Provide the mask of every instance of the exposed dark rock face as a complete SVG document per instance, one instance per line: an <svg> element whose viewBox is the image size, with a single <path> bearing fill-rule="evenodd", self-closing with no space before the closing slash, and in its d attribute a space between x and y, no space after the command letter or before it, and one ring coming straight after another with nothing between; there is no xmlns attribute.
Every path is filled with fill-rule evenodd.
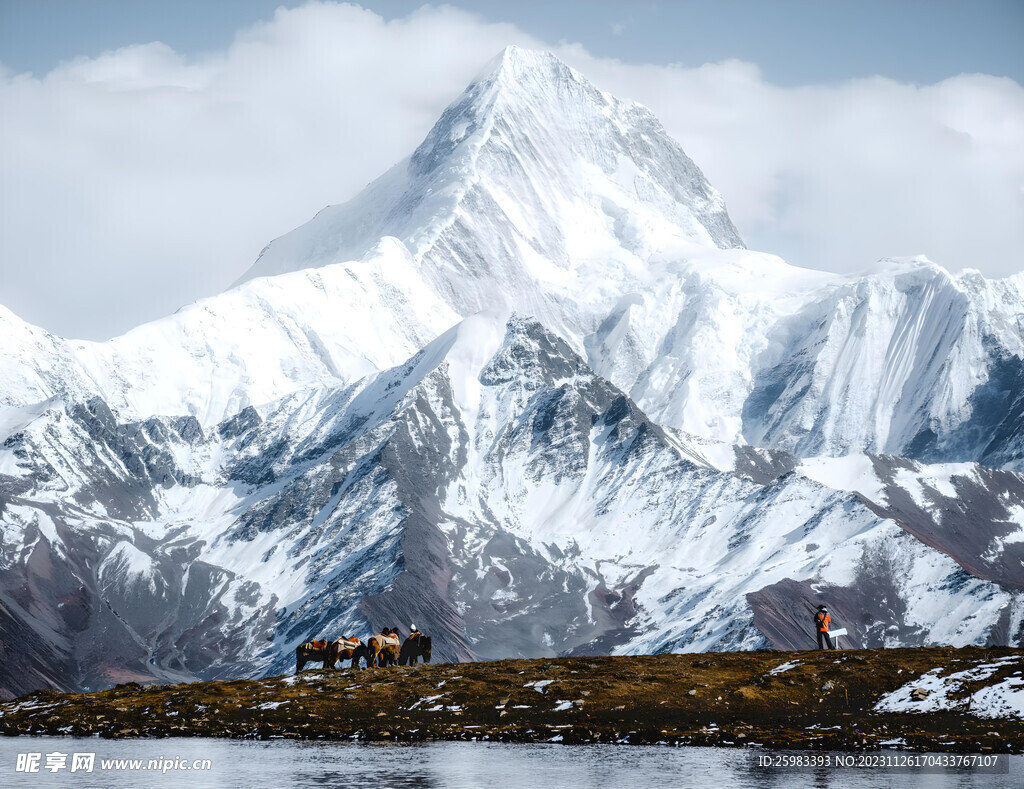
<svg viewBox="0 0 1024 789"><path fill-rule="evenodd" d="M734 473L749 479L758 484L765 485L794 470L798 464L798 459L789 453L775 450L763 449L747 446L736 446L734 448L735 460Z"/></svg>
<svg viewBox="0 0 1024 789"><path fill-rule="evenodd" d="M955 482L956 496L923 508L901 488L900 460L879 457L874 463L888 500L876 502L818 485L801 476L791 454L737 447L735 472L723 473L703 462L681 434L668 434L612 384L594 373L568 343L532 320L514 316L497 327L493 349L483 356L455 329L399 366L352 386L293 395L204 431L191 416L121 424L101 400L50 407L7 441L15 473L0 475L5 535L2 558L3 646L19 654L0 668L1 686L14 695L45 683L60 688L95 687L128 679L173 680L276 673L291 669L295 645L313 637L362 636L394 626L404 635L412 623L433 636L435 661L580 654L808 646L807 619L798 602L823 597L850 632L850 645L930 644L949 627L943 613L915 608L918 594L987 608L965 640L1020 639L1021 615L1012 539L997 558L988 543L1009 536L1008 509L1024 499L1021 479L1010 472L986 472ZM948 555L943 583L933 589L929 544ZM831 581L835 557L850 567L848 582ZM971 508L975 521L953 518L958 501ZM24 655L15 643L36 645Z"/></svg>
<svg viewBox="0 0 1024 789"><path fill-rule="evenodd" d="M200 480L181 469L173 457L176 449L201 447L205 440L196 421L188 418L119 425L103 402L95 398L84 404L50 409L16 439L20 476L2 476L5 533L0 558L0 609L3 613L3 648L9 659L0 662L0 692L15 694L46 685L62 688L100 687L127 679L175 679L239 671L254 632L267 629L272 610L255 611L240 621L224 601L226 592L240 593L246 585L225 571L197 560L200 548L181 525L167 524L157 537L133 523L159 516L162 490L194 488Z"/></svg>
<svg viewBox="0 0 1024 789"><path fill-rule="evenodd" d="M774 649L810 649L816 647L816 634L813 618L818 604L826 604L832 618L832 630L846 629L849 634L838 637L841 647L874 649L899 645L918 645L927 641L927 634L919 627L907 622L907 611L898 586L898 567L894 567L891 557L878 547L864 552L854 584L842 586L822 582L786 580L746 595L754 614L754 624L765 635Z"/></svg>
<svg viewBox="0 0 1024 789"><path fill-rule="evenodd" d="M1024 590L1024 543L1012 537L1021 529L1013 520L1013 509L1024 507L1024 477L1011 472L977 466L972 467L973 474L950 477L953 496L934 487L923 486L920 501L899 482L898 473L901 469L916 472L921 467L912 461L888 456L875 456L872 460L878 478L883 481L886 503L872 506L883 517L890 518L921 541L949 555L974 576L995 582L1008 589Z"/></svg>

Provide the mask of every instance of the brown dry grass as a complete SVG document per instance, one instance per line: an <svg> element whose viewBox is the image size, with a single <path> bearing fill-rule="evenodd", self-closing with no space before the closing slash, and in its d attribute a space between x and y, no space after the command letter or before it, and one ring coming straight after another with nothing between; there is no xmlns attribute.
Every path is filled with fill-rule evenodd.
<svg viewBox="0 0 1024 789"><path fill-rule="evenodd" d="M105 737L188 736L401 740L466 739L525 741L667 743L837 749L875 748L885 741L901 737L909 748L982 752L1024 752L1024 721L977 719L966 712L884 715L871 712L878 698L938 666L953 672L1009 654L1018 658L985 681L991 684L1024 668L1024 650L921 648L890 650L848 650L833 652L760 652L520 660L383 669L322 671L307 668L298 680L289 676L160 686L121 685L99 693L62 695L43 691L0 706L0 734L98 734ZM774 676L769 671L791 660L800 664Z"/></svg>

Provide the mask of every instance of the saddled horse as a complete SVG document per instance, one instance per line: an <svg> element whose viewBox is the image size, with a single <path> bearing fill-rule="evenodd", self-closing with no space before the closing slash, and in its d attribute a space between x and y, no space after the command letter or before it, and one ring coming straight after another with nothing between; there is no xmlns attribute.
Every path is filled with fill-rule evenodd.
<svg viewBox="0 0 1024 789"><path fill-rule="evenodd" d="M328 646L324 664L324 668L335 668L336 664L342 661L352 659L352 668L356 667L358 659L357 652L361 648L366 649L358 637L343 637L331 642Z"/></svg>
<svg viewBox="0 0 1024 789"><path fill-rule="evenodd" d="M313 640L303 643L296 647L296 673L300 672L307 662L315 662L322 661L326 669L329 651L331 642L324 640Z"/></svg>
<svg viewBox="0 0 1024 789"><path fill-rule="evenodd" d="M352 658L355 666L354 652L363 645L357 637L343 637L333 641L323 640L314 640L303 643L296 648L296 673L300 672L308 662L322 662L324 669L330 668L334 669L339 661Z"/></svg>
<svg viewBox="0 0 1024 789"><path fill-rule="evenodd" d="M367 663L368 667L396 665L401 642L396 629L393 628L389 630L384 630L379 634L370 637L367 641Z"/></svg>
<svg viewBox="0 0 1024 789"><path fill-rule="evenodd" d="M429 663L431 659L431 638L417 631L411 634L402 645L398 660L398 665L415 665L421 656L425 663Z"/></svg>

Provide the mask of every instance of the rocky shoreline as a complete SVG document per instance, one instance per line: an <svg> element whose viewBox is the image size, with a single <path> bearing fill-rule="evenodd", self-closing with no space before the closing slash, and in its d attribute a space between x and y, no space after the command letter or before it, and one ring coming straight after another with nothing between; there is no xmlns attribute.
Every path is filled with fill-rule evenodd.
<svg viewBox="0 0 1024 789"><path fill-rule="evenodd" d="M334 739L389 741L472 740L535 742L695 745L836 750L867 750L892 747L934 751L1024 753L1024 717L1017 708L1024 700L1024 650L968 647L812 652L770 651L624 657L588 657L424 665L406 668L325 671L307 668L301 675L149 686L132 683L93 693L72 695L42 690L0 705L0 734L130 737L194 737Z"/></svg>

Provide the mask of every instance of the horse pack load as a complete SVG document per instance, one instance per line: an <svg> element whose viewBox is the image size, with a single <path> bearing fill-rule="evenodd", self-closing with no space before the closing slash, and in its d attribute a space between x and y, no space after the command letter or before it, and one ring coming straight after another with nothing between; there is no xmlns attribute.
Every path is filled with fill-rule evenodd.
<svg viewBox="0 0 1024 789"><path fill-rule="evenodd" d="M356 637L344 637L333 640L311 640L296 646L296 674L309 662L322 662L323 668L335 668L341 661L350 659L352 668L359 667L360 661L365 660L367 667L402 665L415 665L421 657L426 664L431 661L431 638L415 630L403 643L396 628L390 628L370 637L365 643Z"/></svg>
<svg viewBox="0 0 1024 789"><path fill-rule="evenodd" d="M324 668L334 668L337 663L347 659L358 660L366 649L361 640L355 637L343 637L333 641L321 640L307 641L296 648L296 672L300 672L307 662L322 662Z"/></svg>
<svg viewBox="0 0 1024 789"><path fill-rule="evenodd" d="M379 634L370 637L367 642L367 647L369 655L367 663L368 667L396 665L401 642L395 629L383 631Z"/></svg>

